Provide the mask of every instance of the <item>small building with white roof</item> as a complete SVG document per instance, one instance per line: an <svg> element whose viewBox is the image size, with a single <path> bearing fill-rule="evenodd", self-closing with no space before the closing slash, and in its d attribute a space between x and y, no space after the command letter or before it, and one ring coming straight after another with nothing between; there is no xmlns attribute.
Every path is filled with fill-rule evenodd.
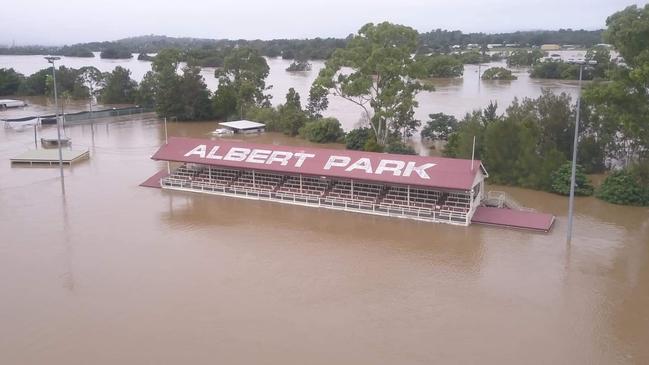
<svg viewBox="0 0 649 365"><path fill-rule="evenodd" d="M265 131L265 125L266 124L247 120L237 120L239 121L222 122L218 124L223 128L230 130L234 133L245 133L243 134L252 133L260 133Z"/></svg>

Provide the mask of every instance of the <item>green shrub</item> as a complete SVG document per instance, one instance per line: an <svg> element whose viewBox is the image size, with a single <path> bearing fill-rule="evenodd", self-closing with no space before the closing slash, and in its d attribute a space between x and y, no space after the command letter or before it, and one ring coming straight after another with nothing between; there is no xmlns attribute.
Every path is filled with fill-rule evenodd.
<svg viewBox="0 0 649 365"><path fill-rule="evenodd" d="M345 137L346 148L352 150L363 150L366 143L371 136L374 140L373 132L371 128L358 128L348 132Z"/></svg>
<svg viewBox="0 0 649 365"><path fill-rule="evenodd" d="M417 154L415 150L410 146L406 144L400 140L392 140L387 146L385 150L385 152L396 154L412 155L416 155Z"/></svg>
<svg viewBox="0 0 649 365"><path fill-rule="evenodd" d="M345 135L342 129L339 121L335 118L322 118L314 121L308 122L305 126L300 129L300 135L312 142L321 143L337 142L342 140Z"/></svg>
<svg viewBox="0 0 649 365"><path fill-rule="evenodd" d="M561 195L570 195L571 168L572 164L569 162L564 164L552 174L551 179L552 183L550 191ZM589 196L593 194L594 189L584 172L584 169L579 165L576 166L575 185L575 195L582 196Z"/></svg>
<svg viewBox="0 0 649 365"><path fill-rule="evenodd" d="M518 78L513 75L511 71L505 68L501 67L491 67L484 72L481 77L484 80L515 80Z"/></svg>
<svg viewBox="0 0 649 365"><path fill-rule="evenodd" d="M596 193L597 197L605 201L616 204L645 206L649 206L649 187L641 182L640 178L634 172L627 170L623 170L614 172L606 178Z"/></svg>

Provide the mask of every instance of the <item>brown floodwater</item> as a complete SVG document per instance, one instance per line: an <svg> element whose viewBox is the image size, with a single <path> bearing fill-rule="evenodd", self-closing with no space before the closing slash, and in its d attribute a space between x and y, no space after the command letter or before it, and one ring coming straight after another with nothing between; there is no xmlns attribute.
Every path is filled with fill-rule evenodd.
<svg viewBox="0 0 649 365"><path fill-rule="evenodd" d="M493 186L489 189L505 190L525 205L558 215L553 232L540 234L477 226L461 227L139 187L139 183L166 166L149 158L165 138L160 121L149 114L138 118L67 127L74 148L89 148L92 158L65 170L66 195L62 197L57 168L11 167L8 158L34 146L32 128L0 128L0 364L429 364L433 363L476 364L528 363L533 364L649 364L649 209L614 206L592 198L577 198L573 244L565 244L567 199L563 197L531 190ZM207 137L216 123L170 123L169 135ZM245 139L276 144L306 144L302 140L271 133ZM41 135L53 135L54 127L42 127Z"/></svg>

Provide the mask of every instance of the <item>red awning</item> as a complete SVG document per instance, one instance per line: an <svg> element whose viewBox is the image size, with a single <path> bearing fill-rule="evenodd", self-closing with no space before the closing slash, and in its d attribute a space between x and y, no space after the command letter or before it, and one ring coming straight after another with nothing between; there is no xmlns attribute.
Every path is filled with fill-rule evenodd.
<svg viewBox="0 0 649 365"><path fill-rule="evenodd" d="M251 169L277 173L300 174L387 183L431 187L458 190L470 190L478 174L487 174L479 160L474 161L472 170L472 160L376 153L348 150L342 150L257 144L220 140L212 140L188 138L170 138L168 144L163 145L151 158L157 160L202 164L241 169Z"/></svg>

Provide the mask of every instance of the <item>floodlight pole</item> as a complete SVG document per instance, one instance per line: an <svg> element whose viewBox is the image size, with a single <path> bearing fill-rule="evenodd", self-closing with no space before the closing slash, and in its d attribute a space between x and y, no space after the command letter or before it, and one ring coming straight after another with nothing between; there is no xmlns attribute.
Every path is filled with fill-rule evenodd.
<svg viewBox="0 0 649 365"><path fill-rule="evenodd" d="M56 109L55 115L57 128L57 142L58 148L59 164L61 183L63 195L65 195L64 177L63 168L61 138L61 121L59 120L58 105L58 101L56 81L55 70L55 61L60 59L60 57L49 56L45 58L48 62L52 64L52 70L54 90L55 107Z"/></svg>
<svg viewBox="0 0 649 365"><path fill-rule="evenodd" d="M579 73L579 85L578 96L576 104L576 115L574 136L573 147L573 151L571 171L569 204L567 234L567 243L570 244L572 236L573 217L574 209L574 193L576 182L576 166L577 160L578 138L580 115L580 106L581 90L583 66L584 65L580 64Z"/></svg>

